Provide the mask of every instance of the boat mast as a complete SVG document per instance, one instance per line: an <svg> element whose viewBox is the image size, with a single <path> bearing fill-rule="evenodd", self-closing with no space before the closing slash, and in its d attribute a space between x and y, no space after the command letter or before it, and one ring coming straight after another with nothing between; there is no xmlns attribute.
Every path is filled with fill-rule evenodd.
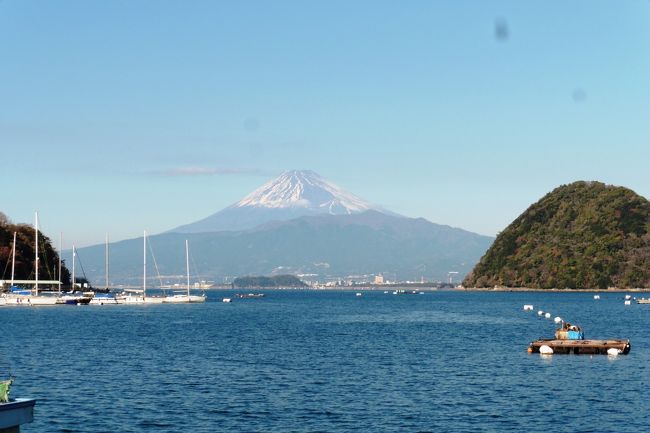
<svg viewBox="0 0 650 433"><path fill-rule="evenodd" d="M12 262L11 281L11 285L13 288L14 283L15 265L16 244L16 232L14 232L13 237L12 257Z"/></svg>
<svg viewBox="0 0 650 433"><path fill-rule="evenodd" d="M38 214L39 213L35 212L35 295L38 296L38 291L39 285L38 287L39 268L38 245Z"/></svg>
<svg viewBox="0 0 650 433"><path fill-rule="evenodd" d="M58 285L58 289L59 295L61 294L62 274L61 276L62 266L61 254L62 252L62 232L60 232L59 251L58 256L59 254L58 267L58 278L59 282Z"/></svg>
<svg viewBox="0 0 650 433"><path fill-rule="evenodd" d="M109 243L108 233L106 233L105 254L105 289L108 290L109 288L109 246L108 241Z"/></svg>
<svg viewBox="0 0 650 433"><path fill-rule="evenodd" d="M186 262L187 282L187 294L189 300L190 292L190 284L189 265L189 254L188 241L187 238L185 242L186 252Z"/></svg>
<svg viewBox="0 0 650 433"><path fill-rule="evenodd" d="M71 292L75 291L76 280L75 275L75 267L76 249L74 243L72 246L72 254L73 258L72 265L72 283Z"/></svg>
<svg viewBox="0 0 650 433"><path fill-rule="evenodd" d="M143 301L146 297L146 246L146 230L144 231L143 240Z"/></svg>

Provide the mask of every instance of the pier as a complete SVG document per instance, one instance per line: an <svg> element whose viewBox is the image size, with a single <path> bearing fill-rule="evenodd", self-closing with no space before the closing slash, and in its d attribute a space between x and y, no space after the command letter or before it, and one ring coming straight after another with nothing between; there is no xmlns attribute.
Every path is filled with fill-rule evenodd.
<svg viewBox="0 0 650 433"><path fill-rule="evenodd" d="M532 342L529 346L528 353L540 353L541 346L549 346L554 354L601 354L605 355L609 354L608 350L613 349L619 350L621 354L628 354L631 348L629 340L614 339L608 340L579 340L557 339L541 339Z"/></svg>

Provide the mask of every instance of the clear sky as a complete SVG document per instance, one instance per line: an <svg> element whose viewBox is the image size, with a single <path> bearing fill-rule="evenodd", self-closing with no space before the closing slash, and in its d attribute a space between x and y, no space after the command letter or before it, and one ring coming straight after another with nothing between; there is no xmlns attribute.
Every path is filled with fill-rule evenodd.
<svg viewBox="0 0 650 433"><path fill-rule="evenodd" d="M596 180L628 187L650 198L650 1L360 1L58 1L0 0L0 88L1 210L16 222L31 222L38 209L43 230L56 240L63 231L64 247L102 243L106 232L114 240L140 236L143 229L156 233L203 218L236 201L267 180L287 169L312 169L351 192L397 212L494 236L530 205L558 185L576 180Z"/></svg>

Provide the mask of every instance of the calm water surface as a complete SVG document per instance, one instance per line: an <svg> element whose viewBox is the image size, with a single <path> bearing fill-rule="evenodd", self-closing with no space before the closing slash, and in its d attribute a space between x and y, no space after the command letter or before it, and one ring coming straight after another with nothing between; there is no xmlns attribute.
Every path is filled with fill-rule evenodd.
<svg viewBox="0 0 650 433"><path fill-rule="evenodd" d="M4 331L0 351L0 360L10 364L17 379L11 395L38 399L34 423L23 426L22 432L381 432L551 431L558 432L648 431L650 369L650 305L623 306L623 294L601 294L601 300L595 301L592 294L431 292L423 295L396 296L376 291L357 298L353 292L272 291L263 299L234 300L230 305L219 301L230 292L210 292L208 302L202 305L99 306L22 308L0 307ZM605 356L557 356L546 358L525 353L529 342L541 336L552 336L555 324L521 308L528 303L583 326L588 338L631 338L631 354L612 359Z"/></svg>

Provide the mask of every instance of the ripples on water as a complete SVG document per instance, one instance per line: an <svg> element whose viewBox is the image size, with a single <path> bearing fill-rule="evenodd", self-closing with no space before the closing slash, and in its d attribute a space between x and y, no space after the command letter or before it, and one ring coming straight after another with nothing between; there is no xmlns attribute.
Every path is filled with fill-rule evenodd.
<svg viewBox="0 0 650 433"><path fill-rule="evenodd" d="M392 431L396 432L535 431L573 432L580 431L646 431L650 405L644 397L648 385L650 305L623 306L622 294L603 294L598 302L589 294L528 293L466 293L444 292L399 296L375 292L357 298L353 292L304 292L276 291L261 299L246 299L227 304L218 302L227 292L211 292L205 305L100 306L33 308L0 308L4 329L0 355L9 361L17 378L11 395L38 399L34 423L23 426L22 432L237 432L252 431L303 432ZM558 356L547 358L526 354L527 343L540 336L552 336L555 324L521 308L526 302L582 325L588 338L623 337L632 339L632 353L614 360L605 356Z"/></svg>

